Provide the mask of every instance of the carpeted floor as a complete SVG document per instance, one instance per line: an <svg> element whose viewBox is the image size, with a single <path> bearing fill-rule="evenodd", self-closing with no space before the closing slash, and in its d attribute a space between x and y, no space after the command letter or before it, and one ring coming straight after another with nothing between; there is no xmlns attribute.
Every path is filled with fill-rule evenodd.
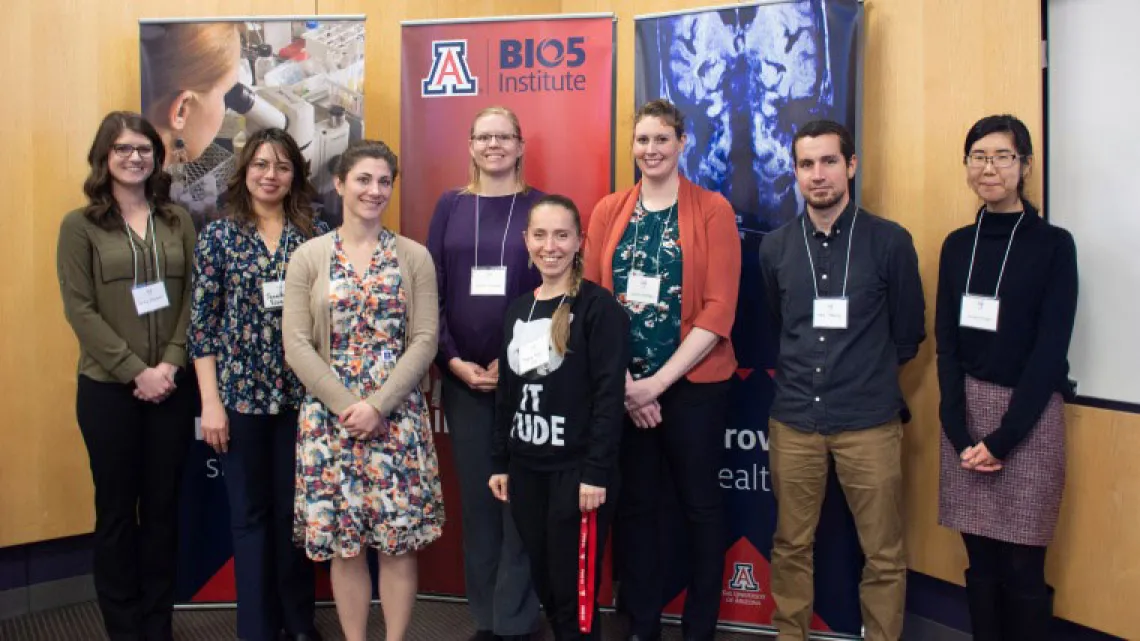
<svg viewBox="0 0 1140 641"><path fill-rule="evenodd" d="M100 614L95 603L91 602L0 621L0 641L105 641ZM465 641L473 632L465 604L419 601L416 608L408 641ZM175 641L234 641L235 611L231 609L220 610L179 610L174 614ZM318 608L317 625L327 641L342 640L334 608ZM624 638L624 624L617 616L607 615L602 617L605 641L619 641ZM384 639L380 609L374 606L370 624L369 641L379 641ZM720 633L717 641L748 641L759 638L751 635ZM662 641L679 641L680 628L666 625ZM543 639L552 639L548 631Z"/></svg>

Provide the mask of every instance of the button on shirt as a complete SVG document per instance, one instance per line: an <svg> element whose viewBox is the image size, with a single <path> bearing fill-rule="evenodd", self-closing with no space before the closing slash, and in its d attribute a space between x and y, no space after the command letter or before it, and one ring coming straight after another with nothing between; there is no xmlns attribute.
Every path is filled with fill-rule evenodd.
<svg viewBox="0 0 1140 641"><path fill-rule="evenodd" d="M896 418L904 406L898 379L898 366L913 358L925 336L924 315L925 307L916 254L910 234L900 226L861 209L856 219L853 203L836 219L829 234L817 230L805 213L765 237L760 248L761 268L769 309L779 333L775 396L770 414L775 419L800 430L827 433L871 427ZM842 297L845 279L848 311L847 329L813 328L813 305L817 288L819 297ZM850 242L850 276L844 279Z"/></svg>
<svg viewBox="0 0 1140 641"><path fill-rule="evenodd" d="M306 390L285 363L281 328L282 309L267 309L263 302L263 284L283 279L286 265L293 252L308 239L289 224L271 254L253 225L223 218L212 222L200 233L195 254L194 287L191 302L189 349L191 359L216 356L219 393L225 407L243 414L273 415L298 408ZM317 236L327 232L327 226L320 220L313 222Z"/></svg>

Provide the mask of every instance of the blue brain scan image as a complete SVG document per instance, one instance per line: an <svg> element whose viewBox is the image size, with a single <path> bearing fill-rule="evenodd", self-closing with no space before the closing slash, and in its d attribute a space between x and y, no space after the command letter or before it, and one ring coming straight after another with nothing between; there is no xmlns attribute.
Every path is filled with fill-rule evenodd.
<svg viewBox="0 0 1140 641"><path fill-rule="evenodd" d="M820 117L846 122L853 120L846 111L855 100L847 98L848 52L853 51L854 33L844 32L835 43L829 31L827 0L803 0L772 4L726 8L638 21L638 104L657 97L670 99L686 114L688 141L679 165L683 175L709 189L722 193L734 207L742 233L767 233L795 216L803 204L795 185L791 141L799 125ZM841 60L838 71L832 63L833 54Z"/></svg>

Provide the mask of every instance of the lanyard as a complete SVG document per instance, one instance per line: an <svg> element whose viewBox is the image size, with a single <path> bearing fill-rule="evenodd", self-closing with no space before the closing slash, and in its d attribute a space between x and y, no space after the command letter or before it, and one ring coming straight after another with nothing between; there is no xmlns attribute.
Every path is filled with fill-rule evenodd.
<svg viewBox="0 0 1140 641"><path fill-rule="evenodd" d="M288 244L291 238L292 225L286 221L284 231L278 243L278 248L282 250L286 259L279 262L277 272L277 277L276 281L282 281L284 277L284 271L288 262L287 258L288 254ZM272 252L269 257L271 263L276 254L276 252Z"/></svg>
<svg viewBox="0 0 1140 641"><path fill-rule="evenodd" d="M535 307L538 301L537 294L538 296L538 289L535 289L534 300L530 309L526 322L529 323L531 321ZM558 307L560 307L564 302L566 298L566 294L564 293L561 298L559 302Z"/></svg>
<svg viewBox="0 0 1140 641"><path fill-rule="evenodd" d="M578 571L579 585L578 596L579 630L584 633L588 633L592 630L595 598L596 567L597 519L597 510L582 514L580 525L579 550L579 564Z"/></svg>
<svg viewBox="0 0 1140 641"><path fill-rule="evenodd" d="M155 283L162 280L158 256L158 252L156 240L156 233L153 221L153 212L148 212L148 232L151 236L156 276ZM124 224L126 232L132 252L133 274L133 286L138 287L138 278L137 251L129 225L124 218Z"/></svg>
<svg viewBox="0 0 1140 641"><path fill-rule="evenodd" d="M1008 258L1016 231L1025 215L1023 211L1016 222L1010 235L1005 254L1003 258L996 286L994 291L993 298L997 299ZM975 237L971 255L970 265L965 288L965 294L970 296L970 286L974 265L980 230L985 213L984 207L980 213L976 228Z"/></svg>
<svg viewBox="0 0 1140 641"><path fill-rule="evenodd" d="M500 263L500 267L504 267L505 253L505 244L509 233L511 221L513 216L513 210L518 193L516 191L512 196L508 217L501 244ZM480 196L475 193L475 247L474 266L479 267L478 254L480 231Z"/></svg>
<svg viewBox="0 0 1140 641"><path fill-rule="evenodd" d="M856 206L847 240L848 244L846 256L844 280L841 297L846 298L846 290L848 281L851 252L851 248L853 243L853 234L860 208ZM812 273L812 281L816 299L820 298L818 290L818 286L814 264L808 243L806 226L807 212L801 218L805 248Z"/></svg>
<svg viewBox="0 0 1140 641"><path fill-rule="evenodd" d="M640 219L648 213L641 199L639 197L637 204L638 211L635 220L635 235L633 241L633 254L631 258L631 263L632 271L645 273L644 271L637 268L637 249L640 238L639 227L640 223ZM666 219L662 230L661 239L658 246L655 264L658 276L661 271L661 266L660 259L662 246L669 229L669 222L672 211L677 205L675 201L670 207L665 210ZM644 267L645 259L644 256L641 261L641 267Z"/></svg>

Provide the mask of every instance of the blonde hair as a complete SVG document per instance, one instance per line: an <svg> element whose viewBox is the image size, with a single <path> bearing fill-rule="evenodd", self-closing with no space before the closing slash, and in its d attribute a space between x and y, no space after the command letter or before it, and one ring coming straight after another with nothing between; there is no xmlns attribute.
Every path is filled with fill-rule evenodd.
<svg viewBox="0 0 1140 641"><path fill-rule="evenodd" d="M187 90L203 93L212 90L225 75L239 63L241 51L239 28L237 23L224 22L220 23L183 23L167 25L144 25L141 52L143 80L142 113L160 128L169 128L169 108L181 92Z"/></svg>
<svg viewBox="0 0 1140 641"><path fill-rule="evenodd" d="M506 107L500 106L490 106L478 112L472 122L469 135L474 137L475 129L475 123L484 116L497 115L507 118L511 124L520 144L524 141L518 117L513 111ZM477 163L472 156L469 168L469 181L462 191L470 193L479 193L481 172ZM515 180L520 192L525 194L529 191L529 187L526 183L524 177L524 156L520 155L515 164Z"/></svg>
<svg viewBox="0 0 1140 641"><path fill-rule="evenodd" d="M585 244L584 239L574 257L572 267L573 279L565 297L552 317L551 330L551 340L555 350L560 356L564 356L568 350L568 345L570 330L570 312L573 301L578 295L584 274L583 248ZM572 216L576 233L582 239L581 216L574 202L568 197L556 194L550 194L542 197L533 204L528 213L528 229L534 211L543 206L552 206L559 207L569 212Z"/></svg>

